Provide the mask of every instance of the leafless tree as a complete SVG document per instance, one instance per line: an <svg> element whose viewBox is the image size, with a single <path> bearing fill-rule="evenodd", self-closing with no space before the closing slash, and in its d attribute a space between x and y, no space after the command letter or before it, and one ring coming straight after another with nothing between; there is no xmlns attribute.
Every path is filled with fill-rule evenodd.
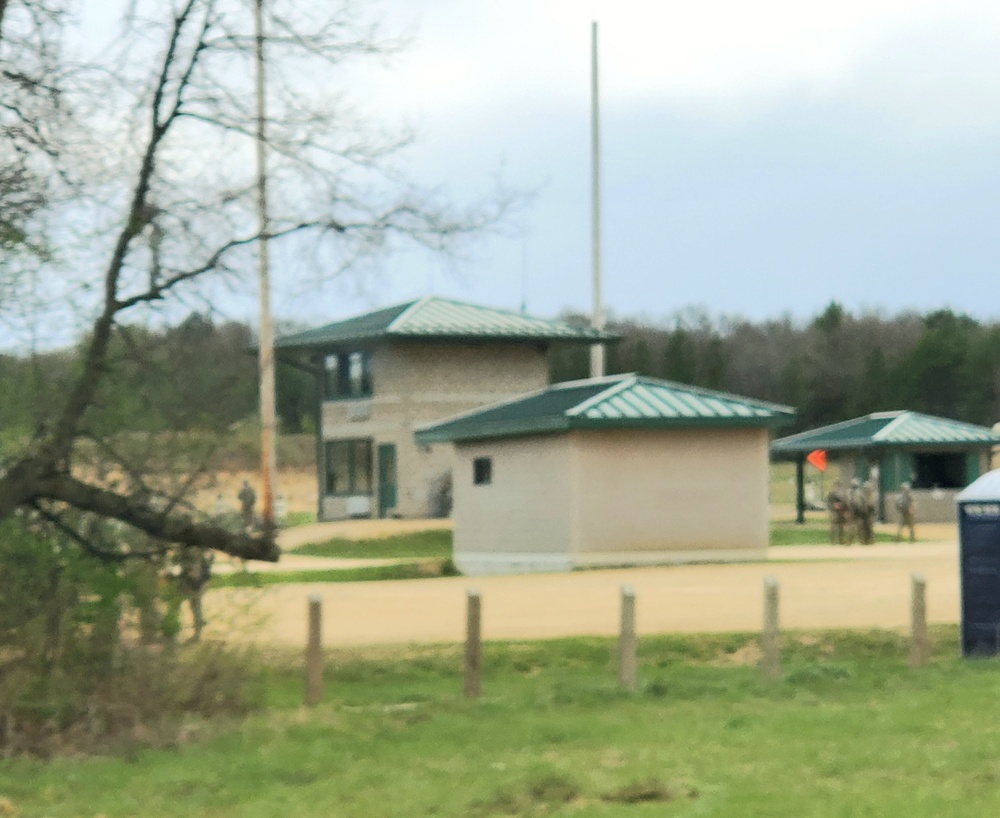
<svg viewBox="0 0 1000 818"><path fill-rule="evenodd" d="M102 393L115 378L112 353L121 323L146 309L206 293L219 299L252 268L246 255L261 238L255 227L253 157L256 126L252 91L254 40L248 0L132 0L122 22L121 48L52 90L75 124L74 138L43 146L53 165L51 173L74 177L72 194L48 213L63 236L52 264L39 263L38 274L60 280L50 292L86 318L81 366L30 441L0 465L0 519L26 508L61 526L80 512L122 522L159 541L221 550L242 558L275 560L279 553L270 536L231 531L186 511L175 495L165 497L98 427ZM500 191L481 206L458 212L405 182L393 159L407 140L369 127L343 95L331 93L356 57L381 55L399 46L369 21L364 5L268 0L269 110L268 136L273 194L270 239L275 242L312 242L329 270L345 269L359 258L391 249L398 238L440 249L495 222L512 200ZM15 6L23 15L22 53L38 56L61 36L59 10L26 0L0 0L0 43L13 23ZM115 459L124 478L117 485L91 478L79 465L83 441ZM4 64L4 77L18 73L18 66Z"/></svg>

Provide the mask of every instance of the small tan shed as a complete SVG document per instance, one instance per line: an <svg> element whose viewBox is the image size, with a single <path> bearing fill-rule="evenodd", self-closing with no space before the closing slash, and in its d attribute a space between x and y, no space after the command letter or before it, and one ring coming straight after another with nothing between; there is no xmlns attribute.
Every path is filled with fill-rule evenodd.
<svg viewBox="0 0 1000 818"><path fill-rule="evenodd" d="M424 427L415 434L419 443L454 442L453 483L456 564L462 572L471 575L572 569L576 567L751 560L765 557L768 540L768 430L791 422L794 412L787 407L631 374L559 384L538 392Z"/></svg>

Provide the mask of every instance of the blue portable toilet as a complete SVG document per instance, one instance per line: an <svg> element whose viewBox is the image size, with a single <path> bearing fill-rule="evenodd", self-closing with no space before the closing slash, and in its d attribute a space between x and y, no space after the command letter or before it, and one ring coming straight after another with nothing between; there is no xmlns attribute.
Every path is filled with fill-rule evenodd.
<svg viewBox="0 0 1000 818"><path fill-rule="evenodd" d="M961 605L962 611L961 629L962 651L964 656L991 656L1000 653L1000 468L980 477L957 495L960 548Z"/></svg>

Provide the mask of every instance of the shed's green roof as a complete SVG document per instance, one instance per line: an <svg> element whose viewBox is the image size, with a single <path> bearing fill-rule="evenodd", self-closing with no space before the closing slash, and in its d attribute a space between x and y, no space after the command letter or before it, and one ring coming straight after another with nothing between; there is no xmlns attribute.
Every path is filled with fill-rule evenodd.
<svg viewBox="0 0 1000 818"><path fill-rule="evenodd" d="M791 408L715 391L631 374L557 384L538 392L423 427L416 431L417 442L423 444L536 434L574 429L730 427L741 426L772 427L792 422L794 412Z"/></svg>
<svg viewBox="0 0 1000 818"><path fill-rule="evenodd" d="M772 452L777 455L801 454L820 449L832 451L890 447L903 448L935 447L976 448L1000 443L1000 435L988 428L959 421L900 410L876 413L778 439L771 444Z"/></svg>
<svg viewBox="0 0 1000 818"><path fill-rule="evenodd" d="M426 297L418 300L374 311L316 328L277 339L275 346L280 349L331 348L383 339L544 341L590 342L617 339L616 335L585 327L576 327L559 320L544 319L520 313L435 297Z"/></svg>

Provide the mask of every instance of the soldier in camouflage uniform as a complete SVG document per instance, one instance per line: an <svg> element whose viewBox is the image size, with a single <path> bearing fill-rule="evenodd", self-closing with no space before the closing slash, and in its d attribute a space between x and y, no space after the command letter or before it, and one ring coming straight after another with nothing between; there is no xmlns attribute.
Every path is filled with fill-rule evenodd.
<svg viewBox="0 0 1000 818"><path fill-rule="evenodd" d="M861 544L868 545L874 543L874 524L876 513L876 502L873 482L869 480L853 489L851 502L852 512L855 517L858 535L858 539Z"/></svg>
<svg viewBox="0 0 1000 818"><path fill-rule="evenodd" d="M240 505L240 511L243 524L246 529L250 529L254 526L256 521L254 509L257 497L248 480L244 480L241 488L237 495Z"/></svg>
<svg viewBox="0 0 1000 818"><path fill-rule="evenodd" d="M912 486L908 483L903 483L900 491L895 500L898 517L898 525L896 537L897 542L901 541L904 528L909 528L909 542L915 542L915 514L916 508L915 499L912 493Z"/></svg>
<svg viewBox="0 0 1000 818"><path fill-rule="evenodd" d="M193 547L181 547L176 558L180 570L176 577L178 590L188 602L191 609L194 622L194 634L192 641L199 641L205 622L202 609L202 600L205 589L211 577L211 567L214 560L214 554L204 549Z"/></svg>
<svg viewBox="0 0 1000 818"><path fill-rule="evenodd" d="M845 494L847 521L847 530L848 545L857 541L861 541L861 510L863 505L861 494L860 481L856 478L851 480L850 484Z"/></svg>
<svg viewBox="0 0 1000 818"><path fill-rule="evenodd" d="M850 514L847 489L843 481L837 481L827 496L826 501L827 507L830 517L830 540L832 544L847 544L850 540L849 524L850 520Z"/></svg>

